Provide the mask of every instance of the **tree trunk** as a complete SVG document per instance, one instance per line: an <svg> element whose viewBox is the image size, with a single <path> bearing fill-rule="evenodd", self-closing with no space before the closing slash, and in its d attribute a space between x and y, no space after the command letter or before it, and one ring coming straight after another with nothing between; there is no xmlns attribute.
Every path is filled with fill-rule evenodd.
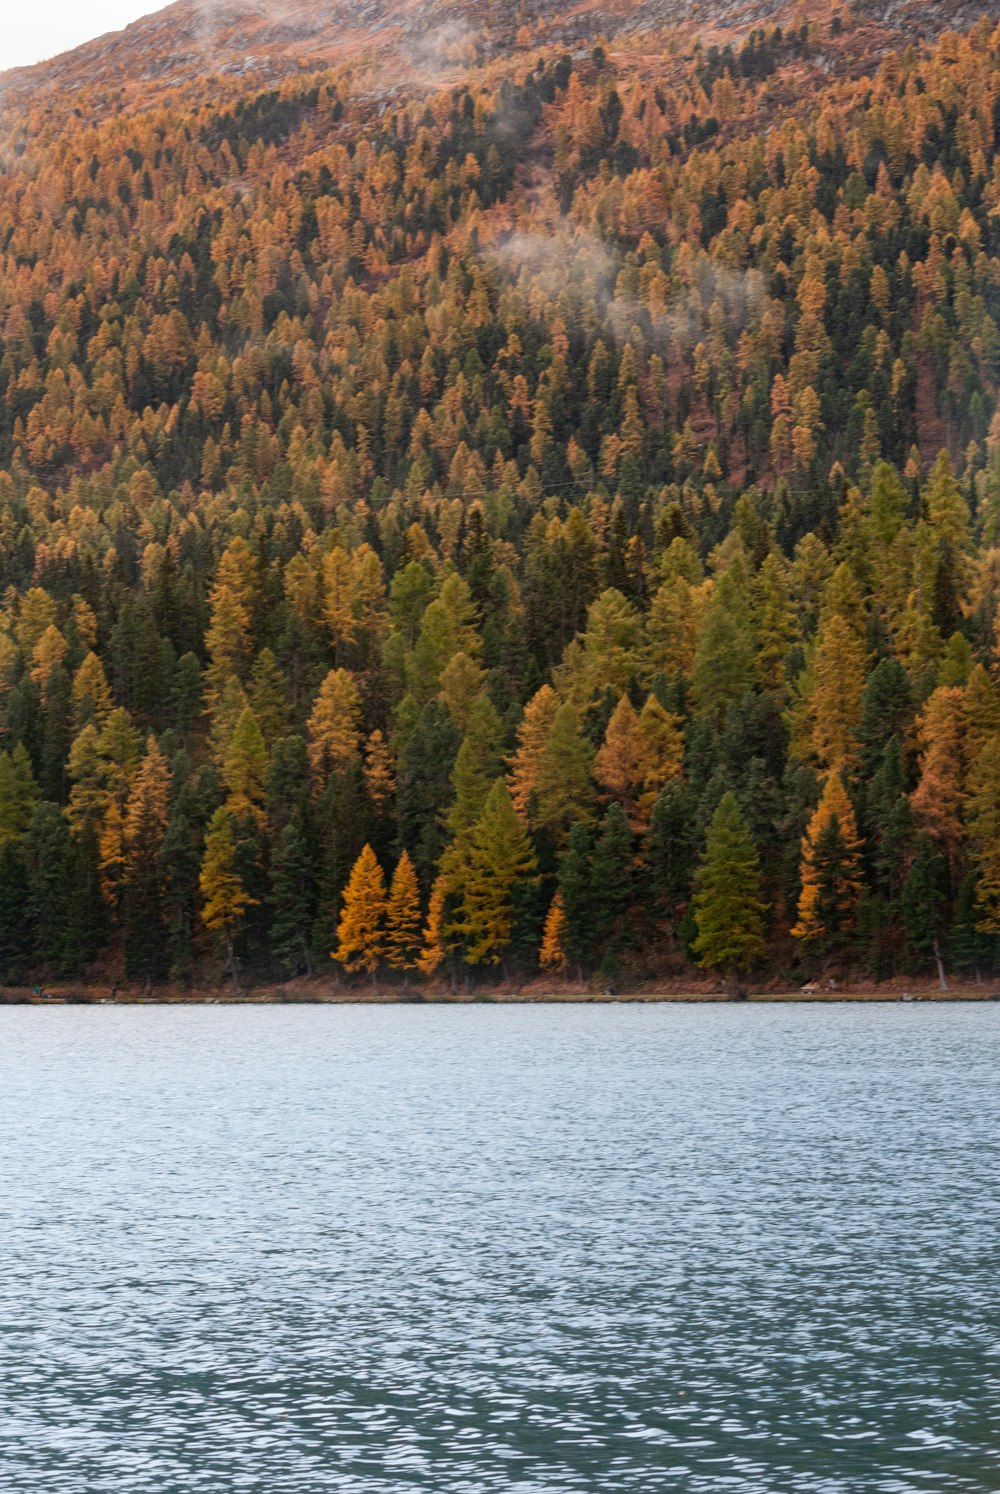
<svg viewBox="0 0 1000 1494"><path fill-rule="evenodd" d="M934 955L937 966L939 979L939 988L942 993L949 992L949 986L947 980L938 938L935 935L933 947Z"/></svg>
<svg viewBox="0 0 1000 1494"><path fill-rule="evenodd" d="M229 969L236 997L242 996L242 992L239 984L238 969L232 937L227 933L226 941Z"/></svg>

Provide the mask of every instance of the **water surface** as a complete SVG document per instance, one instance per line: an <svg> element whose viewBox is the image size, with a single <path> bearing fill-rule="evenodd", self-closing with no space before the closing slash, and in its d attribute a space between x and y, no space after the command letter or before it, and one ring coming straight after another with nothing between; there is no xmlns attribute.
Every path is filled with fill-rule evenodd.
<svg viewBox="0 0 1000 1494"><path fill-rule="evenodd" d="M991 1006L755 1007L0 1008L0 1486L10 1494L405 1494L555 1494L678 1491L682 1494L995 1494L1000 1487L1000 1008Z"/></svg>

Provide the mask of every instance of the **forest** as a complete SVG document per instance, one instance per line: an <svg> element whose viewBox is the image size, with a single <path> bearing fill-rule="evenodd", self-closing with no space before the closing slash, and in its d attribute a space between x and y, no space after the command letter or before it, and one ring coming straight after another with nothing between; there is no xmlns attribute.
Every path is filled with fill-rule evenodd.
<svg viewBox="0 0 1000 1494"><path fill-rule="evenodd" d="M700 971L733 982L997 975L1000 932L1000 27L889 51L864 70L831 62L849 42L835 26L760 29L728 46L530 48L380 97L346 63L253 93L188 87L118 111L89 99L0 107L0 981L252 982L315 975L355 983L488 988L499 981L593 982L608 990Z"/></svg>

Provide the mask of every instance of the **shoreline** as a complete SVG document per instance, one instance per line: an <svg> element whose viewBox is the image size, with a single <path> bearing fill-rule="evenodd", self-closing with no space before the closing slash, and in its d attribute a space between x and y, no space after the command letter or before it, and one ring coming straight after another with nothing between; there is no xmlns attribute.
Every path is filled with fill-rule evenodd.
<svg viewBox="0 0 1000 1494"><path fill-rule="evenodd" d="M822 1005L841 1004L1000 1003L1000 983L979 985L961 982L945 992L933 987L899 981L885 982L881 987L848 985L834 990L760 989L738 997L717 989L639 989L614 993L588 990L579 986L482 989L458 993L439 988L428 989L341 987L327 981L298 980L282 985L261 985L238 995L225 987L115 989L109 986L60 983L44 988L48 994L36 996L31 988L0 988L0 1006L203 1006L320 1005L343 1006L370 1005L455 1006L502 1005L783 1004Z"/></svg>

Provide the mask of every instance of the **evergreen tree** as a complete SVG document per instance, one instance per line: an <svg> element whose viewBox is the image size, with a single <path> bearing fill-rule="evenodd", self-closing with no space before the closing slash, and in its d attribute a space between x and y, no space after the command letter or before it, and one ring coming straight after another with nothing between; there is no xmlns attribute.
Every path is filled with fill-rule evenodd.
<svg viewBox="0 0 1000 1494"><path fill-rule="evenodd" d="M591 860L593 849L592 833L587 825L578 822L571 830L566 849L559 863L559 887L565 915L565 945L568 960L576 965L579 979L583 979L593 960L595 949L595 912Z"/></svg>
<svg viewBox="0 0 1000 1494"><path fill-rule="evenodd" d="M471 838L467 862L461 883L455 888L456 908L450 932L459 943L465 961L470 967L499 964L515 938L515 892L519 883L535 883L537 879L537 861L529 838L517 815L504 779L498 778L494 784Z"/></svg>
<svg viewBox="0 0 1000 1494"><path fill-rule="evenodd" d="M970 872L962 881L956 899L949 943L952 962L959 971L973 974L977 984L981 984L983 973L994 969L997 944L995 935L983 932L979 927L980 916L975 874Z"/></svg>
<svg viewBox="0 0 1000 1494"><path fill-rule="evenodd" d="M99 840L94 822L88 819L72 842L69 855L69 893L65 916L66 933L62 967L68 975L78 975L98 956L108 935L108 915L101 888Z"/></svg>
<svg viewBox="0 0 1000 1494"><path fill-rule="evenodd" d="M9 839L0 845L0 980L12 980L30 968L33 954L28 878L23 848Z"/></svg>
<svg viewBox="0 0 1000 1494"><path fill-rule="evenodd" d="M603 951L605 972L612 980L617 973L617 958L632 939L627 917L632 901L635 876L635 856L634 837L623 807L616 803L609 806L602 820L594 845L591 872L592 881L591 908L596 942Z"/></svg>
<svg viewBox="0 0 1000 1494"><path fill-rule="evenodd" d="M267 769L267 754L262 734L253 710L247 705L240 714L226 752L222 767L222 777L228 795L227 806L230 815L236 820L252 821L259 825L263 824Z"/></svg>
<svg viewBox="0 0 1000 1494"><path fill-rule="evenodd" d="M204 854L199 881L203 901L202 916L206 928L221 935L225 945L229 970L235 991L240 994L239 977L235 945L246 915L255 902L238 875L236 843L231 820L225 808L221 807L212 816L205 839Z"/></svg>
<svg viewBox="0 0 1000 1494"><path fill-rule="evenodd" d="M33 959L40 964L60 965L64 957L66 934L65 917L71 861L70 839L66 821L58 806L44 800L34 809L25 840L25 856L28 873L28 921L31 933Z"/></svg>
<svg viewBox="0 0 1000 1494"><path fill-rule="evenodd" d="M979 931L994 936L1000 934L1000 735L989 740L981 749L969 781L968 819L973 858L977 874L976 889Z"/></svg>
<svg viewBox="0 0 1000 1494"><path fill-rule="evenodd" d="M705 851L696 875L695 914L697 933L693 947L702 967L721 971L730 977L738 994L740 974L747 972L765 953L764 924L765 905L762 900L759 857L734 793L724 794L710 824Z"/></svg>
<svg viewBox="0 0 1000 1494"><path fill-rule="evenodd" d="M150 736L145 757L133 781L129 798L124 833L125 853L124 904L125 965L127 978L150 981L164 977L169 967L167 947L168 939L163 895L165 879L163 856L169 824L170 769L154 738Z"/></svg>
<svg viewBox="0 0 1000 1494"><path fill-rule="evenodd" d="M902 904L909 946L919 961L924 963L932 957L936 963L941 991L948 990L942 951L947 909L947 863L935 848L930 836L925 832L918 837L915 857L903 888Z"/></svg>
<svg viewBox="0 0 1000 1494"><path fill-rule="evenodd" d="M311 974L312 970L309 936L314 914L313 897L313 871L309 847L300 822L297 818L290 821L281 832L271 864L269 905L271 913L270 934L270 950L289 972Z"/></svg>

